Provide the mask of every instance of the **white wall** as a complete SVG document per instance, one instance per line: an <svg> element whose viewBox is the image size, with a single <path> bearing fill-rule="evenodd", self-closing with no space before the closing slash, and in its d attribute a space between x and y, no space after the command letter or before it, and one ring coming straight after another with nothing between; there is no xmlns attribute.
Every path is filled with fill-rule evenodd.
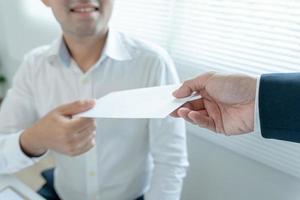
<svg viewBox="0 0 300 200"><path fill-rule="evenodd" d="M1 66L9 81L10 81L13 75L17 69L20 64L25 53L34 48L43 44L46 44L53 40L59 33L58 25L50 21L41 21L25 13L23 8L24 0L11 0L7 1L3 0L0 0L0 21L1 25L0 36L0 60ZM35 0L37 4L41 4L41 1Z"/></svg>
<svg viewBox="0 0 300 200"><path fill-rule="evenodd" d="M190 167L188 175L185 182L182 198L182 200L300 200L300 180L250 159L237 154L223 147L214 144L203 139L196 135L189 133L188 136L188 146L190 161Z"/></svg>
<svg viewBox="0 0 300 200"><path fill-rule="evenodd" d="M296 178L266 166L248 158L244 157L217 145L209 142L204 139L190 133L188 135L188 144L191 166L185 184L183 192L183 200L277 200L293 200L300 199L300 180ZM0 0L0 61L5 72L10 80L21 62L24 53L37 46L48 43L56 37L59 33L57 24L51 22L43 23L36 19L24 14L24 11L20 7L22 0ZM33 0L37 3L41 2L37 0Z"/></svg>

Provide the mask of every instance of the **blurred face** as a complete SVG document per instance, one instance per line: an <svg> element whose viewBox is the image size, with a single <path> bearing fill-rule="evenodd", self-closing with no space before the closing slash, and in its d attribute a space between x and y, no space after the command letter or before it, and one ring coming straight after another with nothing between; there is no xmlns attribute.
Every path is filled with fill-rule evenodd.
<svg viewBox="0 0 300 200"><path fill-rule="evenodd" d="M108 29L108 23L111 16L113 8L114 0L43 0L44 3L51 8L55 17L60 24L62 29L65 34L71 35L77 37L81 37L96 36L102 33Z"/></svg>

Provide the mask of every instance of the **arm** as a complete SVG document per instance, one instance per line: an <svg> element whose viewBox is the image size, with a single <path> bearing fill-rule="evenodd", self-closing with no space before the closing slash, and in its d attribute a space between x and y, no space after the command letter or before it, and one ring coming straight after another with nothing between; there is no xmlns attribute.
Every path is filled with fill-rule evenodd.
<svg viewBox="0 0 300 200"><path fill-rule="evenodd" d="M37 114L33 104L34 100L32 91L29 89L31 76L27 73L29 66L27 61L25 61L20 68L16 75L14 79L12 88L8 92L6 98L1 106L0 117L0 173L12 173L24 168L33 164L35 160L30 158L25 155L20 146L20 136L25 128L30 124L37 120Z"/></svg>
<svg viewBox="0 0 300 200"><path fill-rule="evenodd" d="M300 77L300 73L289 73L284 74L270 74L262 75L260 83L259 92L259 111L261 128L261 132L263 137L268 138L291 141L300 143Z"/></svg>
<svg viewBox="0 0 300 200"><path fill-rule="evenodd" d="M73 115L90 109L94 105L94 101L80 101L64 105L57 108L50 112L42 118L38 120L33 92L33 83L32 82L34 74L29 63L25 61L15 77L12 89L9 92L5 100L0 113L0 173L12 173L33 164L35 160L31 157L40 157L49 149L72 156L76 156L85 152L94 146L95 129L95 123L93 119L76 118L72 118Z"/></svg>
<svg viewBox="0 0 300 200"><path fill-rule="evenodd" d="M186 170L188 166L185 130L185 125L183 120L179 119L174 119L170 117L164 119L151 119L149 123L150 145L151 154L152 154L154 162L154 171L149 192L145 196L145 200L179 200L180 198L183 181L186 174ZM160 78L157 81L159 85L172 84L179 83L176 71L172 60L166 55L159 63L159 74L156 76Z"/></svg>
<svg viewBox="0 0 300 200"><path fill-rule="evenodd" d="M300 106L299 102L300 92L300 73L270 74L266 74L261 76L260 80L244 75L225 75L213 73L207 73L187 81L173 94L177 97L183 97L188 96L194 91L199 92L202 96L201 100L197 100L188 103L171 114L176 117L182 117L186 120L205 128L228 135L247 133L253 131L254 119L254 109L255 111L255 131L261 132L263 137L268 138L290 141L300 143L300 127L299 123L300 119Z"/></svg>

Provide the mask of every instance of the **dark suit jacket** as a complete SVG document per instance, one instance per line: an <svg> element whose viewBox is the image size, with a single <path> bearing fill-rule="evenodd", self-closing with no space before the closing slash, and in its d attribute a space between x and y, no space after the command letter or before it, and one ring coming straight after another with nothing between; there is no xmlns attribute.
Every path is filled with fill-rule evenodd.
<svg viewBox="0 0 300 200"><path fill-rule="evenodd" d="M261 78L259 90L259 109L262 137L290 141L300 143L300 73L288 73L284 74L267 74L262 76Z"/></svg>

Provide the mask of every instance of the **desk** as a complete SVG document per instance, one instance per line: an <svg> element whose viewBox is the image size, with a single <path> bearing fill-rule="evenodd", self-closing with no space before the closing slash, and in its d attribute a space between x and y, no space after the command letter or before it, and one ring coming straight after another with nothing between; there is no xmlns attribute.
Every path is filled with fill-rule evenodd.
<svg viewBox="0 0 300 200"><path fill-rule="evenodd" d="M11 186L17 190L25 196L32 200L46 200L40 196L35 192L23 183L17 179L17 178L12 175L0 175L0 190L8 186Z"/></svg>

